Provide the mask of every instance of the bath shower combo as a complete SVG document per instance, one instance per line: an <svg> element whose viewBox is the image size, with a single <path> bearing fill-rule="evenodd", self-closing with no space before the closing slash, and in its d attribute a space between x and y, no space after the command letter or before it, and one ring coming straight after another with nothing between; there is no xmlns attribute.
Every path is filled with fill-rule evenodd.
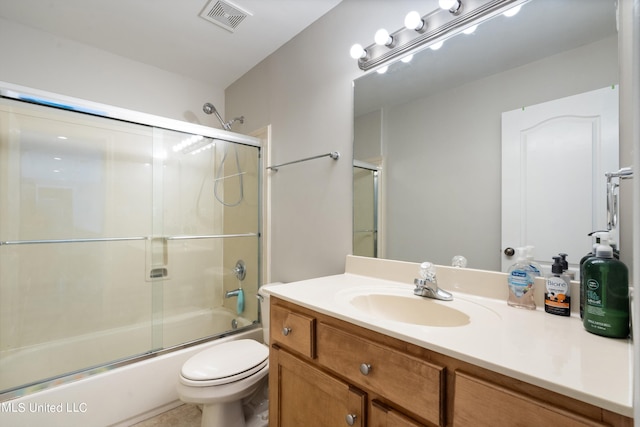
<svg viewBox="0 0 640 427"><path fill-rule="evenodd" d="M0 312L6 321L0 322L0 399L3 408L76 401L79 395L86 413L56 414L0 411L0 425L123 425L178 403L176 388L158 386L176 382L183 364L193 355L228 342L246 338L262 342L257 302L253 298L232 306L224 293L239 286L233 264L240 257L247 263L242 291L255 296L260 280L260 139L227 132L240 117L225 124L213 105L205 104L204 111L218 116L225 130L153 116L0 82L0 123L0 163L6 179L0 180ZM236 156L227 156L231 145Z"/></svg>

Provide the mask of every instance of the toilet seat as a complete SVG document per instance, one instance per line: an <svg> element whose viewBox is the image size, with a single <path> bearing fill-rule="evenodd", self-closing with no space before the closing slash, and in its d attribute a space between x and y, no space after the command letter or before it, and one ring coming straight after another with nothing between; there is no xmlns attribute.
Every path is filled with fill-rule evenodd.
<svg viewBox="0 0 640 427"><path fill-rule="evenodd" d="M180 378L180 382L189 386L202 387L217 386L231 383L245 379L265 369L268 365L268 358L269 352L266 346L250 339L233 341L218 345L192 356L182 367Z"/></svg>

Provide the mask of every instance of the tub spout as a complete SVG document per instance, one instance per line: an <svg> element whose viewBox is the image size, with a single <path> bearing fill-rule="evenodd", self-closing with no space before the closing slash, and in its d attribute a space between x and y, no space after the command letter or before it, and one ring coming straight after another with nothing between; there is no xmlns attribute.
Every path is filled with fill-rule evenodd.
<svg viewBox="0 0 640 427"><path fill-rule="evenodd" d="M225 293L225 297L226 299L234 297L238 297L242 291L242 289L236 289L234 290L228 291Z"/></svg>
<svg viewBox="0 0 640 427"><path fill-rule="evenodd" d="M236 310L238 315L240 315L244 310L244 294L243 290L240 288L231 291L227 291L225 294L225 298L237 297Z"/></svg>

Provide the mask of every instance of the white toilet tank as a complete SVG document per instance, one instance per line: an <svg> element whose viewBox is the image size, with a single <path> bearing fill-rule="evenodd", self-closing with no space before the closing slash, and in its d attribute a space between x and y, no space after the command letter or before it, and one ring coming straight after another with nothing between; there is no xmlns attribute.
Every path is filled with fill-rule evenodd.
<svg viewBox="0 0 640 427"><path fill-rule="evenodd" d="M262 319L263 333L264 344L269 345L269 335L270 311L269 307L270 301L268 292L264 291L268 288L272 286L276 286L283 283L279 282L275 282L261 286L258 291Z"/></svg>

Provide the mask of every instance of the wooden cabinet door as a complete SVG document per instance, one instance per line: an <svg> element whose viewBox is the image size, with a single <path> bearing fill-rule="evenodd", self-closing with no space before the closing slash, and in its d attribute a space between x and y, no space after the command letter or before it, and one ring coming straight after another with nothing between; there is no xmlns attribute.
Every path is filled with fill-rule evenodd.
<svg viewBox="0 0 640 427"><path fill-rule="evenodd" d="M455 376L455 383L453 421L453 427L490 427L506 425L515 425L523 427L556 426L569 427L602 426L606 424L588 419L582 416L538 401L533 398L513 391L469 375L456 371Z"/></svg>
<svg viewBox="0 0 640 427"><path fill-rule="evenodd" d="M366 395L358 389L351 387L346 383L336 379L283 350L273 346L270 355L270 427L332 427L349 426L366 427L365 416Z"/></svg>
<svg viewBox="0 0 640 427"><path fill-rule="evenodd" d="M423 425L416 422L396 411L374 400L371 404L369 415L369 422L368 427L424 427Z"/></svg>

